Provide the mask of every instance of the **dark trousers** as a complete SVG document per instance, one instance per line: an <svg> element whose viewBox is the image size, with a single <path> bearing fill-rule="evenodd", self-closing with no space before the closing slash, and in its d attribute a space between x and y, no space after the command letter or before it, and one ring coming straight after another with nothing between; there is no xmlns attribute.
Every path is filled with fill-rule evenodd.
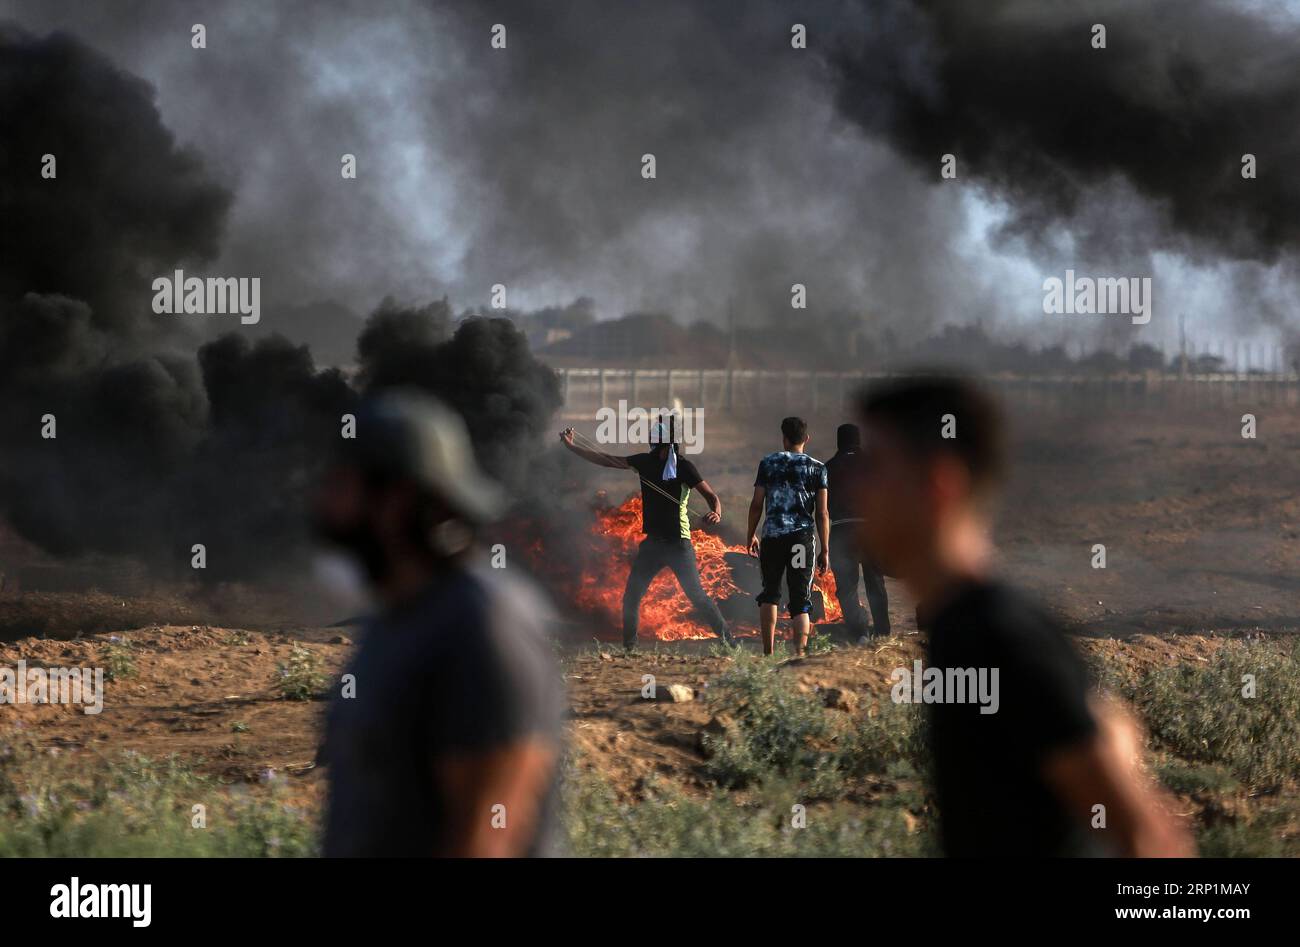
<svg viewBox="0 0 1300 947"><path fill-rule="evenodd" d="M762 538L760 544L760 569L763 587L756 599L759 605L771 604L779 607L781 600L781 583L784 575L789 594L788 612L791 618L811 611L811 593L816 555L814 533L810 531L800 531L779 536Z"/></svg>
<svg viewBox="0 0 1300 947"><path fill-rule="evenodd" d="M629 647L635 645L639 623L639 608L645 593L656 576L665 568L671 569L698 614L720 638L728 639L726 622L714 600L706 593L701 584L693 545L689 539L663 540L648 537L642 541L631 568L623 598L623 644Z"/></svg>
<svg viewBox="0 0 1300 947"><path fill-rule="evenodd" d="M877 635L889 635L890 631L887 594L882 576L875 567L861 552L852 525L831 528L830 565L835 579L837 595L846 625L856 638L867 634L867 616L858 596L859 577L864 583L871 616L872 632Z"/></svg>

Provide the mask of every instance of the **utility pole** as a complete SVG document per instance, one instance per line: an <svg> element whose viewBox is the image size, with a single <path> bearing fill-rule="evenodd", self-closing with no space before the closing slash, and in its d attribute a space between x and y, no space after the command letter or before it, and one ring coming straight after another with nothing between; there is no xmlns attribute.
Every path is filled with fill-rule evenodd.
<svg viewBox="0 0 1300 947"><path fill-rule="evenodd" d="M1179 317L1180 345L1180 357L1179 370L1178 374L1180 379L1186 377L1187 367L1186 334L1185 329L1185 312L1180 312Z"/></svg>
<svg viewBox="0 0 1300 947"><path fill-rule="evenodd" d="M735 339L735 317L734 296L729 295L727 303L727 312L729 347L726 365L726 376L725 409L729 415L734 409L734 375L737 361Z"/></svg>
<svg viewBox="0 0 1300 947"><path fill-rule="evenodd" d="M734 297L729 295L727 305L728 341L728 353L726 366L729 370L733 370L737 367L736 336L736 321Z"/></svg>

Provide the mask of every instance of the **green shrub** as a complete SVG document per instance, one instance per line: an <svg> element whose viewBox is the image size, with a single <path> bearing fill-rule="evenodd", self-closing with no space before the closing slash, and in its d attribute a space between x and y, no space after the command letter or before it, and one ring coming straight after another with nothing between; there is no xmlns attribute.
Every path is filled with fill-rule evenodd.
<svg viewBox="0 0 1300 947"><path fill-rule="evenodd" d="M839 768L851 776L884 775L900 778L915 778L929 773L930 765L925 708L917 704L900 704L882 697L873 712L856 714L857 725L850 737L841 741Z"/></svg>
<svg viewBox="0 0 1300 947"><path fill-rule="evenodd" d="M310 700L316 698L325 690L326 678L323 672L323 661L319 654L294 642L289 661L279 664L279 683L282 695L288 698L298 700Z"/></svg>
<svg viewBox="0 0 1300 947"><path fill-rule="evenodd" d="M1205 665L1178 665L1156 669L1125 687L1126 696L1136 704L1156 743L1185 760L1220 766L1251 789L1272 788L1300 774L1300 672L1295 653L1287 654L1264 642L1234 641L1224 643ZM1243 696L1243 676L1254 676L1256 697Z"/></svg>
<svg viewBox="0 0 1300 947"><path fill-rule="evenodd" d="M159 761L128 753L86 775L86 757L74 760L31 751L0 748L11 776L0 782L0 856L35 857L214 857L306 856L317 852L317 826L309 814L282 803L277 791L255 794L240 786L232 789L194 771L173 757ZM204 807L206 824L202 829L193 825L196 804Z"/></svg>
<svg viewBox="0 0 1300 947"><path fill-rule="evenodd" d="M109 680L120 680L135 674L135 655L131 641L123 638L112 641L105 652L106 663L105 674Z"/></svg>
<svg viewBox="0 0 1300 947"><path fill-rule="evenodd" d="M833 765L834 753L819 745L831 732L823 705L813 697L799 693L783 671L752 655L738 654L733 665L710 683L708 702L715 715L732 723L724 734L705 734L706 773L722 787L742 787L770 780L777 775L813 779Z"/></svg>
<svg viewBox="0 0 1300 947"><path fill-rule="evenodd" d="M1156 766L1156 773L1162 784L1173 792L1188 795L1199 793L1222 794L1236 792L1241 786L1223 766L1196 764L1190 764L1175 759L1162 762Z"/></svg>
<svg viewBox="0 0 1300 947"><path fill-rule="evenodd" d="M708 698L716 719L726 723L705 732L702 738L707 759L704 774L722 788L768 787L779 784L797 784L801 795L811 800L839 799L854 791L862 780L887 780L893 792L910 792L909 804L918 809L925 805L929 758L926 744L924 709L916 705L900 705L885 699L874 710L849 713L827 710L819 695L799 693L785 670L753 657L738 657L733 667L713 681Z"/></svg>
<svg viewBox="0 0 1300 947"><path fill-rule="evenodd" d="M1198 853L1204 858L1223 858L1293 857L1300 853L1292 829L1300 815L1294 808L1292 812L1263 812L1249 818L1222 821L1203 827L1197 834Z"/></svg>
<svg viewBox="0 0 1300 947"><path fill-rule="evenodd" d="M797 792L781 786L768 787L759 798L742 801L720 790L705 798L694 798L678 790L653 783L646 788L644 798L634 803L620 802L606 783L594 774L570 775L566 782L566 825L569 854L585 857L866 857L935 855L934 833L910 818L900 806L807 805L806 826L795 828L793 806L804 804Z"/></svg>

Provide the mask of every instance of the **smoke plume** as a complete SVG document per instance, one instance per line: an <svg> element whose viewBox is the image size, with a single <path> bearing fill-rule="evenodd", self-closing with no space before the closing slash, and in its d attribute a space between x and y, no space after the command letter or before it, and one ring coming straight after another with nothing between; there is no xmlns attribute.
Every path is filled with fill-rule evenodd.
<svg viewBox="0 0 1300 947"><path fill-rule="evenodd" d="M1300 154L1300 35L1295 18L1216 0L1078 3L836 0L810 8L762 0L737 11L695 0L564 3L287 3L281 4L0 2L22 24L0 26L0 514L25 536L58 555L117 551L184 568L193 542L209 545L209 575L244 574L291 561L302 547L300 498L360 393L411 384L439 393L466 413L485 466L524 493L539 432L559 399L555 382L508 323L487 316L455 323L448 299L477 312L500 283L514 311L589 295L596 317L632 310L719 321L730 308L744 327L788 327L792 283L806 285L813 317L907 344L951 323L1018 311L1038 332L1054 332L1034 310L1042 275L1076 262L1139 276L1179 259L1214 286L1207 313L1226 329L1293 325L1300 186L1291 170ZM265 278L264 324L227 338L220 317L155 316L149 281L176 269ZM302 343L318 320L329 320L330 362L337 362L356 321L355 374L323 366ZM961 188L938 181L940 155L958 156ZM189 47L190 24L207 21L209 48ZM342 154L357 156L357 180L339 177ZM1245 153L1257 157L1258 178L1240 176ZM1010 258L1022 267L1014 293L1004 276ZM791 47L793 25L807 27L807 49ZM494 24L507 27L507 49L490 45ZM657 177L641 177L643 155L656 156ZM1096 23L1106 26L1106 49L1090 43ZM993 213L992 231L971 221ZM51 415L58 437L41 437Z"/></svg>
<svg viewBox="0 0 1300 947"><path fill-rule="evenodd" d="M968 173L1012 202L1015 230L1037 234L1072 220L1096 251L1102 241L1130 253L1165 249L1271 262L1300 242L1300 181L1289 170L1300 149L1300 28L1215 0L1163 0L1139 4L1120 2L1048 3L1013 0L973 4L942 0L918 0L908 11L910 43L872 43L868 51L843 47L835 57L838 102L846 113L915 159L933 162L945 151L958 155ZM1094 191L1121 179L1154 205L1161 229L1127 234L1115 219L1089 216ZM1258 158L1258 179L1242 179L1242 156L1249 152ZM1092 47L1094 23L1106 28L1106 48Z"/></svg>
<svg viewBox="0 0 1300 947"><path fill-rule="evenodd" d="M339 369L319 369L307 348L276 335L255 340L233 332L199 346L178 316L156 316L149 306L151 280L173 268L209 260L215 255L232 197L163 127L149 85L122 72L86 45L64 34L40 38L8 26L0 35L0 139L21 145L0 151L3 256L0 260L0 514L18 533L54 555L129 554L164 574L187 573L194 543L206 546L206 579L266 577L299 565L306 548L306 501L318 471L337 446L343 414L354 409L360 393ZM529 439L559 403L555 377L532 358L520 333L504 320L469 320L450 336L447 302L405 310L385 300L357 340L362 390L410 384L431 390L465 412L483 462L509 482L518 482L528 459ZM39 173L46 152L57 157L53 178Z"/></svg>

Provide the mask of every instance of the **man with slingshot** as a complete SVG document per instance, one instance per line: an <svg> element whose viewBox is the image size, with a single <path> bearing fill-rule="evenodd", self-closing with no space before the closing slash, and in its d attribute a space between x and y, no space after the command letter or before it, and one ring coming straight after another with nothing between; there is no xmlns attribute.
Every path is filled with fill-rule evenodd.
<svg viewBox="0 0 1300 947"><path fill-rule="evenodd" d="M665 568L671 569L698 614L727 646L735 644L718 606L702 587L691 537L688 505L692 490L698 490L709 504L709 511L704 517L705 523L720 523L722 511L720 500L691 461L680 456L668 425L658 423L652 428L650 451L620 457L609 455L593 446L585 447L575 443L576 438L592 443L570 427L560 433L560 440L571 452L600 467L635 470L640 480L642 489L642 531L645 535L632 565L623 597L623 645L630 650L636 647L641 600L654 578Z"/></svg>

